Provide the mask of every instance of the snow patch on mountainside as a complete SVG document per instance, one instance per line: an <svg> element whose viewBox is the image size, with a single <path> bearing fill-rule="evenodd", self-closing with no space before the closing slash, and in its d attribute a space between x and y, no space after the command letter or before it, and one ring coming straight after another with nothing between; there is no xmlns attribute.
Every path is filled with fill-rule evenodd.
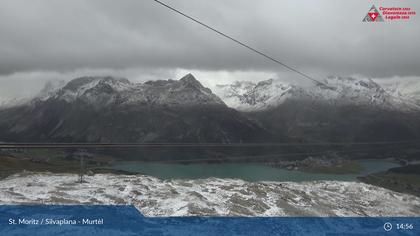
<svg viewBox="0 0 420 236"><path fill-rule="evenodd" d="M144 215L151 216L223 215L268 216L420 216L420 198L410 195L398 193L378 187L356 182L321 181L305 182L248 182L237 179L222 179L214 178L194 180L161 180L150 176L138 175L97 174L93 176L85 176L86 183L77 183L78 175L70 174L37 173L23 172L9 177L0 181L0 204L134 204Z"/></svg>
<svg viewBox="0 0 420 236"><path fill-rule="evenodd" d="M374 81L376 82L382 86L386 91L396 97L400 97L408 99L411 101L415 101L417 103L415 104L420 104L420 79L418 78L414 78L410 79L403 80L399 79L397 80L389 79L379 79Z"/></svg>
<svg viewBox="0 0 420 236"><path fill-rule="evenodd" d="M88 97L102 92L107 93L111 92L109 90L115 91L119 92L127 89L133 86L127 79L110 77L83 77L72 80L68 83L61 89L51 94L51 96L47 98L61 99L68 102L72 102L79 98L83 96ZM104 91L99 91L101 89Z"/></svg>
<svg viewBox="0 0 420 236"><path fill-rule="evenodd" d="M51 80L46 82L44 86L41 90L40 92L33 96L24 97L20 98L16 98L0 101L0 109L5 109L18 106L25 105L31 102L38 101L44 101L55 95L66 83L64 80Z"/></svg>
<svg viewBox="0 0 420 236"><path fill-rule="evenodd" d="M272 79L260 82L256 84L248 81L241 82L237 81L230 85L216 85L214 92L229 106L236 109L244 111L260 110L263 109L280 104L289 97L292 95L290 93L293 88L292 85L283 83Z"/></svg>
<svg viewBox="0 0 420 236"><path fill-rule="evenodd" d="M0 110L22 105L26 104L31 101L31 98L15 98L11 99L0 101Z"/></svg>
<svg viewBox="0 0 420 236"><path fill-rule="evenodd" d="M63 80L50 80L52 81L47 81L43 88L36 96L39 100L44 101L48 99L52 96L54 96L55 93L63 87L65 86L66 82Z"/></svg>

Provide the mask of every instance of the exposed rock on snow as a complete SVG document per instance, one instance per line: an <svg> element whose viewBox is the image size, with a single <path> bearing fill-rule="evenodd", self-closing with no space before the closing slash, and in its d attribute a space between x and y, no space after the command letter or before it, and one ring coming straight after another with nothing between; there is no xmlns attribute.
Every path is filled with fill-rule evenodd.
<svg viewBox="0 0 420 236"><path fill-rule="evenodd" d="M221 179L213 178L197 180L161 180L153 177L138 175L126 175L100 174L85 177L86 183L77 183L77 176L70 174L32 173L20 173L0 181L0 204L35 204L39 203L48 204L134 204L144 215L152 216L218 215L275 216L420 216L420 198L361 183L353 182L324 181L306 182L248 182L236 179Z"/></svg>

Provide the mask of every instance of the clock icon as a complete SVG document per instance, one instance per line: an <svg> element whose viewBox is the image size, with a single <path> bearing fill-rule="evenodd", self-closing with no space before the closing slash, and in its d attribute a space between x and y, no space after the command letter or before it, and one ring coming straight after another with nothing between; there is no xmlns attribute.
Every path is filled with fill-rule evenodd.
<svg viewBox="0 0 420 236"><path fill-rule="evenodd" d="M385 231L389 231L392 230L392 224L388 222L386 223L385 223L383 227Z"/></svg>

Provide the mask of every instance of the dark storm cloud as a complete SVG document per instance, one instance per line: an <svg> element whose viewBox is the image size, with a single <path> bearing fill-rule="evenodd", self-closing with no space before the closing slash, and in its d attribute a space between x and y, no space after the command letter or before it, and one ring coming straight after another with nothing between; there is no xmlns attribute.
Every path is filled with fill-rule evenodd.
<svg viewBox="0 0 420 236"><path fill-rule="evenodd" d="M71 1L61 0L0 0L0 74L34 71L56 71L63 72L84 69L110 69L121 70L133 68L168 69L180 68L201 70L254 71L284 71L281 67L271 62L267 61L158 5L151 0L124 0L120 1L102 0ZM354 74L375 77L406 76L420 76L420 31L418 15L409 21L403 22L364 23L361 21L371 6L372 2L362 1L325 1L297 0L283 1L269 0L265 1L221 0L206 1L202 0L175 0L166 2L202 20L299 69L320 75L335 74L343 75ZM376 6L408 6L420 12L419 1L377 1Z"/></svg>

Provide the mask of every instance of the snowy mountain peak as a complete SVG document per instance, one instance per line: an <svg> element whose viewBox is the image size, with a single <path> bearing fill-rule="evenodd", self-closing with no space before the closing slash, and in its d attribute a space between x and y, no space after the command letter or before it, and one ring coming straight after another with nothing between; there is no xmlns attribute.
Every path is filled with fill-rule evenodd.
<svg viewBox="0 0 420 236"><path fill-rule="evenodd" d="M256 86L268 86L273 84L274 80L275 79L267 79L269 80L265 80L258 82Z"/></svg>
<svg viewBox="0 0 420 236"><path fill-rule="evenodd" d="M280 103L284 101L284 100L291 91L291 89L294 87L279 80L269 79L256 83L245 81L237 81L231 84L220 85L216 85L215 92L228 106L244 111L262 110Z"/></svg>
<svg viewBox="0 0 420 236"><path fill-rule="evenodd" d="M18 106L25 105L32 102L43 101L44 101L55 95L59 89L60 89L67 83L63 80L50 80L45 83L45 84L43 88L35 95L27 96L29 97L15 98L3 101L0 101L0 109L5 109Z"/></svg>
<svg viewBox="0 0 420 236"><path fill-rule="evenodd" d="M191 74L187 74L178 81L184 85L184 86L198 89L203 90L205 87Z"/></svg>
<svg viewBox="0 0 420 236"><path fill-rule="evenodd" d="M127 98L125 103L131 103L146 102L151 104L182 105L188 106L197 105L217 105L226 106L222 100L214 94L212 92L209 88L204 87L193 75L188 74L179 80L163 80L149 81L142 84L137 84L132 92L138 95L133 96L128 93L123 96Z"/></svg>
<svg viewBox="0 0 420 236"><path fill-rule="evenodd" d="M235 96L235 94L243 94L250 90L251 89L256 86L256 84L248 81L236 81L231 84L220 85L216 85L216 91L223 90L227 93L228 93L227 96Z"/></svg>
<svg viewBox="0 0 420 236"><path fill-rule="evenodd" d="M420 104L420 81L416 78L412 79L402 80L388 79L390 80L381 80L377 81L386 91L396 97L401 97L408 98L412 100L417 101L418 104Z"/></svg>
<svg viewBox="0 0 420 236"><path fill-rule="evenodd" d="M43 88L39 93L37 96L39 99L44 100L48 99L50 96L54 95L54 93L60 89L65 86L66 82L63 80L49 80L51 81L47 81Z"/></svg>
<svg viewBox="0 0 420 236"><path fill-rule="evenodd" d="M74 101L79 98L86 98L93 101L97 95L104 94L108 94L120 92L129 89L134 85L130 81L124 78L117 78L108 76L102 77L98 76L96 77L82 77L74 79L69 82L61 89L55 93L53 97L56 99L61 99L70 102Z"/></svg>
<svg viewBox="0 0 420 236"><path fill-rule="evenodd" d="M336 88L350 87L354 89L377 90L375 91L378 91L385 92L383 88L378 84L371 79L369 78L355 79L357 78L347 77L330 76L324 80L325 84L326 84L331 87Z"/></svg>
<svg viewBox="0 0 420 236"><path fill-rule="evenodd" d="M80 93L94 87L99 84L100 85L105 85L105 84L109 85L119 91L131 86L131 82L128 80L124 78L117 78L108 76L104 77L98 77L100 76L96 77L82 77L74 79L67 83L63 88L63 90L66 90Z"/></svg>
<svg viewBox="0 0 420 236"><path fill-rule="evenodd" d="M184 83L189 84L200 85L201 87L201 83L190 73L186 75L179 80L180 81Z"/></svg>
<svg viewBox="0 0 420 236"><path fill-rule="evenodd" d="M330 76L324 80L324 84L317 84L310 86L306 86L292 85L279 80L270 79L254 83L247 81L237 81L231 84L219 85L215 86L215 93L224 100L228 106L244 111L255 111L273 108L283 103L288 100L309 100L322 103L341 104L367 105L396 110L403 110L407 111L420 109L416 103L407 98L396 96L387 92L383 87L371 79L359 79L348 77Z"/></svg>
<svg viewBox="0 0 420 236"><path fill-rule="evenodd" d="M225 106L222 100L213 94L211 90L205 87L192 75L188 74L179 80L162 80L148 81L144 83L132 83L128 80L124 78L104 77L82 77L71 80L66 85L59 89L48 90L48 96L40 96L37 100L45 101L49 99L62 100L70 103L79 100L95 106L99 108L110 105L128 105L132 104L167 105L220 105ZM48 84L46 87L53 87Z"/></svg>

